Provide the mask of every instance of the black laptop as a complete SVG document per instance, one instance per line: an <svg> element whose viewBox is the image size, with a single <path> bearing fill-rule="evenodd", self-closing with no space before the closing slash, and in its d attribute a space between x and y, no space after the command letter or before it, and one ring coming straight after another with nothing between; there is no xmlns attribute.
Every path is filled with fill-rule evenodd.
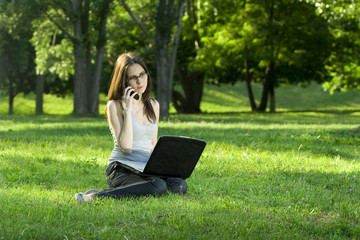
<svg viewBox="0 0 360 240"><path fill-rule="evenodd" d="M202 140L187 137L171 136L161 136L156 144L154 149L143 171L132 169L134 171L141 174L146 175L153 175L165 177L179 177L185 179L189 177L192 173L206 145L206 142Z"/></svg>

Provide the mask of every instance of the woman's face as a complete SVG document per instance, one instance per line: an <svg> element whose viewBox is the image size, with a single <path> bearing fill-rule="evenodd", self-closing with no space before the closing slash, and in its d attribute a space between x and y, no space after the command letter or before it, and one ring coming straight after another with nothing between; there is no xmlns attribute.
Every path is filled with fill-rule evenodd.
<svg viewBox="0 0 360 240"><path fill-rule="evenodd" d="M148 75L144 68L139 64L138 65L137 63L130 66L127 71L127 85L131 86L139 95L142 95L145 91L147 87L148 77Z"/></svg>

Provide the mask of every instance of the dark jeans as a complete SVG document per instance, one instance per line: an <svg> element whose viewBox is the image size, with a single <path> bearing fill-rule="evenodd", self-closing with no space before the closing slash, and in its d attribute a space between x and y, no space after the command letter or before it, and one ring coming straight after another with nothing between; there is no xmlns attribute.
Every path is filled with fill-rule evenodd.
<svg viewBox="0 0 360 240"><path fill-rule="evenodd" d="M176 178L170 177L166 178L162 178L155 176L143 176L132 172L128 170L121 166L121 164L115 162L108 165L106 172L107 182L110 188L99 192L97 195L99 197L108 197L119 198L131 196L144 196L146 195L159 196L169 191L173 193L182 194L186 193L187 189L187 184L185 180L181 178Z"/></svg>

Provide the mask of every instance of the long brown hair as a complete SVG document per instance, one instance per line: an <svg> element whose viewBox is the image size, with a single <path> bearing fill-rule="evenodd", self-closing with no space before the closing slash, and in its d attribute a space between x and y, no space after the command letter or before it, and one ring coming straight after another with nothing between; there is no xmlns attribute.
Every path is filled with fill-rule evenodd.
<svg viewBox="0 0 360 240"><path fill-rule="evenodd" d="M127 79L127 71L129 67L135 64L139 64L143 67L146 72L148 77L147 80L147 87L144 92L141 99L144 105L145 109L145 113L149 121L156 122L156 116L153 108L151 103L152 99L151 100L150 95L152 84L151 77L145 63L144 63L142 59L133 53L125 53L120 55L117 59L113 73L108 93L108 101L114 100L119 101L123 100L124 93ZM107 118L107 105L105 108L105 115Z"/></svg>

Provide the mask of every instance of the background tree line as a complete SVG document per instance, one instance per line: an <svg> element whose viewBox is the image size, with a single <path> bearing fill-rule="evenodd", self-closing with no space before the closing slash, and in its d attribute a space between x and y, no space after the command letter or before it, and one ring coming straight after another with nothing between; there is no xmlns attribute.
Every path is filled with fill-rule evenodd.
<svg viewBox="0 0 360 240"><path fill-rule="evenodd" d="M13 100L17 94L35 92L37 97L36 112L42 114L42 94L47 93L61 95L74 94L74 114L98 114L99 93L106 93L114 63L118 55L126 51L134 51L143 57L148 64L155 83L156 94L161 106L161 116L166 117L169 113L169 105L171 101L178 112L187 113L200 112L200 103L205 82L215 84L233 84L238 81L246 82L251 110L256 111L276 110L275 88L287 84L307 84L313 81L320 83L331 93L338 90L360 89L360 22L360 10L355 0L332 1L328 0L171 0L148 1L117 0L53 0L0 0L0 77L1 93L9 97L9 114L13 113ZM252 89L253 82L261 82L263 86L262 95L257 104ZM174 87L177 83L183 91L176 91Z"/></svg>

